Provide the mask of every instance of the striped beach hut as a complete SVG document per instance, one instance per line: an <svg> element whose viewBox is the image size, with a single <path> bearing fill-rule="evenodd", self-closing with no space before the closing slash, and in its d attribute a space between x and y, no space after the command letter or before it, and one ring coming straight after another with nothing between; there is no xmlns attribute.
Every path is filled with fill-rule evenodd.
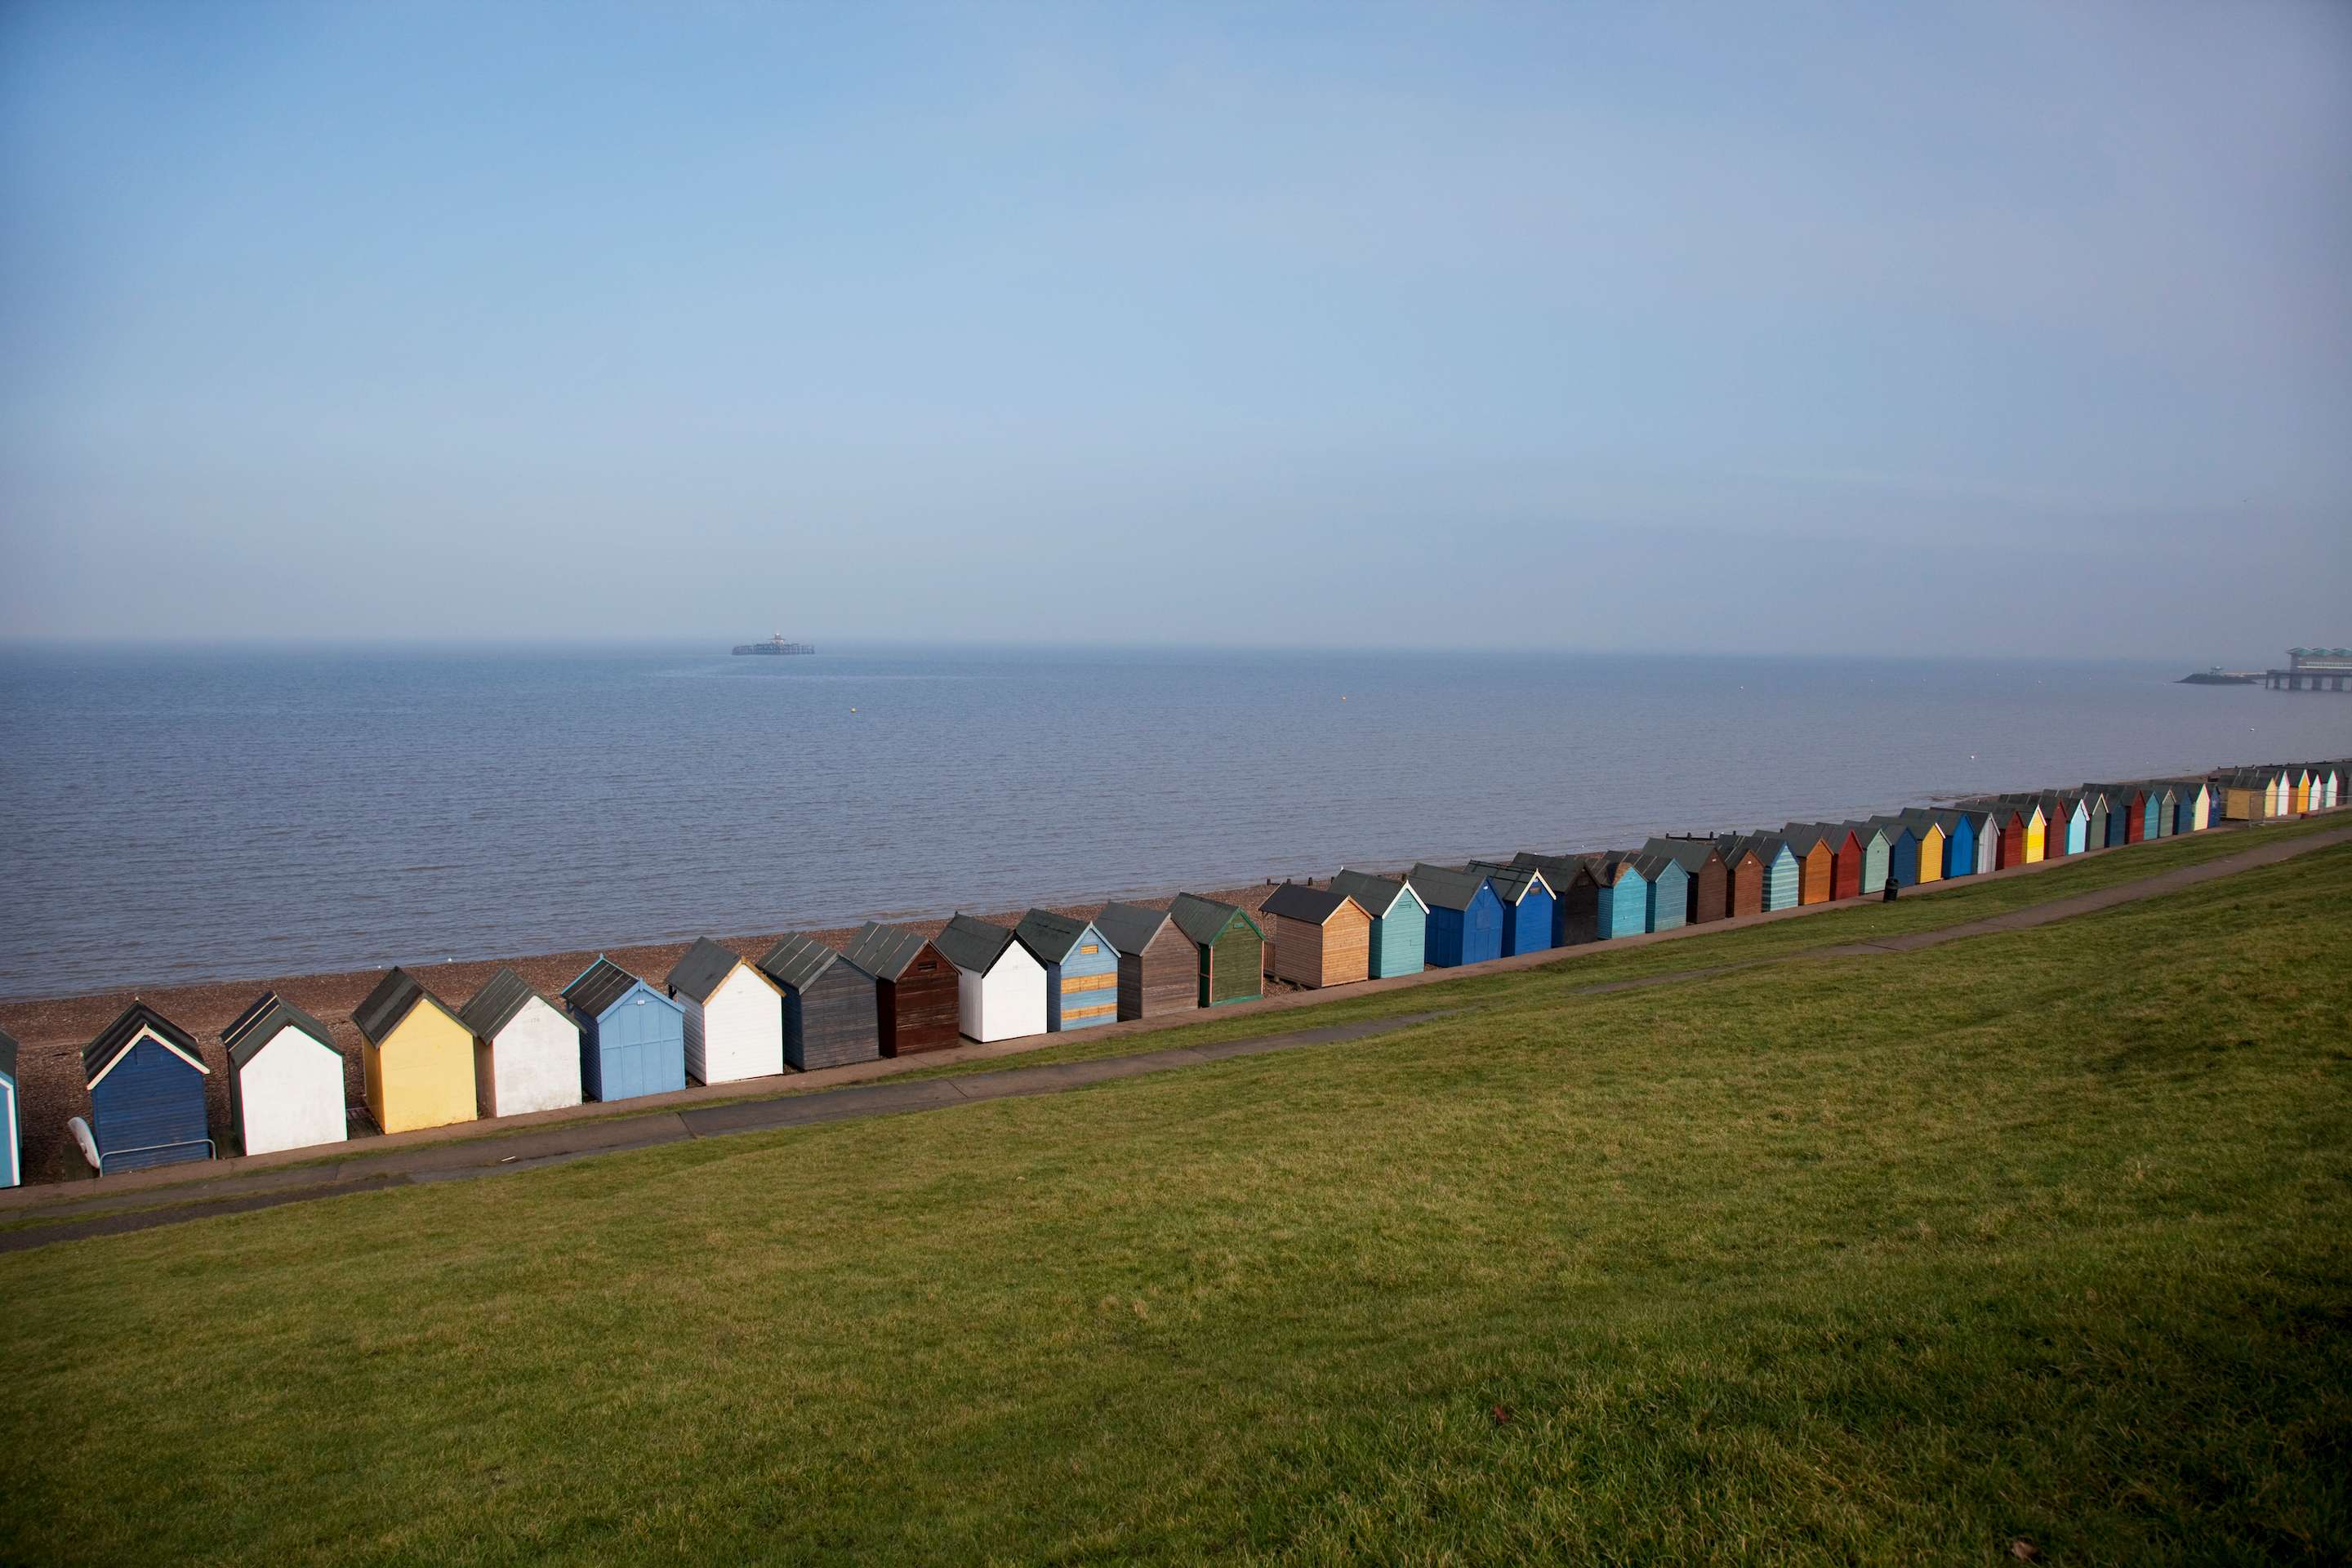
<svg viewBox="0 0 2352 1568"><path fill-rule="evenodd" d="M1343 869L1330 880L1331 890L1351 897L1370 914L1369 977L1378 979L1420 973L1424 969L1427 916L1426 907L1406 879Z"/></svg>
<svg viewBox="0 0 2352 1568"><path fill-rule="evenodd" d="M752 963L714 941L703 937L689 947L665 978L665 991L681 1008L685 1068L689 1079L708 1085L778 1075L784 1071L782 994L777 984Z"/></svg>
<svg viewBox="0 0 2352 1568"><path fill-rule="evenodd" d="M1265 932L1249 912L1237 906L1186 893L1172 900L1169 914L1196 952L1199 1005L1208 1007L1255 1000L1263 995Z"/></svg>
<svg viewBox="0 0 2352 1568"><path fill-rule="evenodd" d="M887 1058L950 1048L959 1044L960 973L921 932L906 927L868 921L843 949L843 956L875 980L879 1051Z"/></svg>
<svg viewBox="0 0 2352 1568"><path fill-rule="evenodd" d="M268 989L246 1009L220 1036L227 1060L231 1136L242 1153L249 1155L340 1142L348 1136L344 1058L325 1025Z"/></svg>
<svg viewBox="0 0 2352 1568"><path fill-rule="evenodd" d="M1372 917L1365 908L1346 893L1297 882L1284 882L1264 902L1259 914L1274 923L1275 977L1307 988L1321 988L1369 980Z"/></svg>
<svg viewBox="0 0 2352 1568"><path fill-rule="evenodd" d="M478 1107L484 1117L509 1116L564 1108L583 1103L581 1028L561 1004L534 989L513 968L500 967L459 1010L458 1018L473 1037Z"/></svg>
<svg viewBox="0 0 2352 1568"><path fill-rule="evenodd" d="M1679 836L1654 837L1644 843L1641 854L1672 858L1685 874L1684 924L1707 923L1727 918L1729 899L1727 869L1713 838Z"/></svg>
<svg viewBox="0 0 2352 1568"><path fill-rule="evenodd" d="M759 960L759 967L781 992L784 1060L795 1070L810 1071L877 1059L882 1055L875 978L829 945L806 934L792 933L780 938Z"/></svg>
<svg viewBox="0 0 2352 1568"><path fill-rule="evenodd" d="M135 1001L82 1049L82 1067L91 1108L90 1124L101 1174L213 1158L215 1150L207 1125L205 1079L210 1074L194 1037L144 1003Z"/></svg>
<svg viewBox="0 0 2352 1568"><path fill-rule="evenodd" d="M1045 966L1046 1032L1066 1032L1117 1021L1118 952L1089 921L1033 907L1014 928L1014 934Z"/></svg>
<svg viewBox="0 0 2352 1568"><path fill-rule="evenodd" d="M684 1011L679 1003L600 955L562 991L562 998L582 1034L582 1086L586 1099L605 1102L681 1090L687 1083Z"/></svg>
<svg viewBox="0 0 2352 1568"><path fill-rule="evenodd" d="M18 1070L19 1043L4 1030L0 1030L0 1188L19 1185L23 1182L21 1118Z"/></svg>
<svg viewBox="0 0 2352 1568"><path fill-rule="evenodd" d="M1486 877L1505 908L1503 955L1511 956L1545 950L1554 946L1556 896L1551 885L1538 869L1509 863L1473 860L1462 868Z"/></svg>
<svg viewBox="0 0 2352 1568"><path fill-rule="evenodd" d="M1093 923L1118 953L1118 1017L1121 1020L1161 1016L1199 1008L1199 954L1187 935L1171 920L1168 911L1129 903L1108 903L1095 917Z"/></svg>
<svg viewBox="0 0 2352 1568"><path fill-rule="evenodd" d="M1635 853L1631 860L1646 882L1645 931L1656 932L1680 929L1688 923L1690 875L1677 859L1671 856L1643 851Z"/></svg>
<svg viewBox="0 0 2352 1568"><path fill-rule="evenodd" d="M1801 868L1798 854L1782 836L1770 833L1747 835L1741 842L1744 848L1757 854L1764 868L1760 906L1764 913L1798 906L1801 897Z"/></svg>
<svg viewBox="0 0 2352 1568"><path fill-rule="evenodd" d="M1456 868L1423 864L1414 866L1407 879L1428 911L1423 961L1430 967L1454 967L1502 957L1506 910L1488 877Z"/></svg>
<svg viewBox="0 0 2352 1568"><path fill-rule="evenodd" d="M1835 850L1825 825L1792 822L1785 826L1779 836L1797 858L1799 868L1799 905L1812 905L1831 901L1835 896Z"/></svg>
<svg viewBox="0 0 2352 1568"><path fill-rule="evenodd" d="M964 1037L983 1043L1046 1033L1047 994L1045 964L1006 927L958 912L933 941L934 946L959 972L959 1026Z"/></svg>
<svg viewBox="0 0 2352 1568"><path fill-rule="evenodd" d="M365 1104L382 1131L388 1134L467 1121L478 1118L474 1037L457 1016L407 971L396 967L386 973L351 1016L362 1037L362 1074Z"/></svg>

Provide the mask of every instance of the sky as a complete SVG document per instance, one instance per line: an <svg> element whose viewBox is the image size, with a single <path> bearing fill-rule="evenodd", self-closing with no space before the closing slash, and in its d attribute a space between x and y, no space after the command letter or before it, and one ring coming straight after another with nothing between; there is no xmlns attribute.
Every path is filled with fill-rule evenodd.
<svg viewBox="0 0 2352 1568"><path fill-rule="evenodd" d="M2277 3L1076 5L696 3L186 5L14 0L0 28L0 638L364 640L817 639L2032 654L2273 663L2291 643L2352 644L2352 5Z"/></svg>

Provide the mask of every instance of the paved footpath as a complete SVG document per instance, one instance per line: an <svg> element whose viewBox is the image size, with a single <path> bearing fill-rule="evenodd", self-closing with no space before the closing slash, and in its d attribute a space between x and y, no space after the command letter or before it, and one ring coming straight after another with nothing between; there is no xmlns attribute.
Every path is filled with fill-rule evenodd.
<svg viewBox="0 0 2352 1568"><path fill-rule="evenodd" d="M593 1156L705 1138L919 1111L987 1100L1029 1097L1223 1060L1384 1036L1451 1016L1442 1008L1204 1045L950 1077L894 1081L551 1124L509 1135L362 1149L341 1158L254 1169L194 1182L91 1191L90 1185L19 1190L0 1219L57 1220L0 1231L0 1253L339 1195L540 1169ZM1790 961L1906 953L1971 937L2021 931L2168 893L2352 840L2351 826L2328 832L2262 842L2226 857L1953 926L1579 988L1578 994L1598 994L1682 983ZM1570 952L1555 950L1502 963L1513 969L1564 961ZM1698 928L1719 931L1757 922L1751 918ZM956 1058L944 1053L908 1064L918 1068ZM1439 971L1434 978L1460 978L1460 971ZM1620 952L1635 940L1608 944Z"/></svg>

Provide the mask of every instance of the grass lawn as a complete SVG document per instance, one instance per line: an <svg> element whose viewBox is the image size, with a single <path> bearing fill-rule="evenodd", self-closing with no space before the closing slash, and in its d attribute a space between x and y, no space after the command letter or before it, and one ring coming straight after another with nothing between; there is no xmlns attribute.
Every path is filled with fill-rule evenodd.
<svg viewBox="0 0 2352 1568"><path fill-rule="evenodd" d="M1900 956L1792 964L1610 996L1575 996L1561 969L1464 983L1469 1011L1384 1038L1218 1064L1055 1097L668 1147L491 1181L356 1196L0 1257L10 1331L0 1352L0 1561L2009 1561L2013 1540L2056 1562L2345 1561L2352 1545L2352 847L2073 921ZM1781 930L1842 942L1833 916L1643 954L1682 968Z"/></svg>

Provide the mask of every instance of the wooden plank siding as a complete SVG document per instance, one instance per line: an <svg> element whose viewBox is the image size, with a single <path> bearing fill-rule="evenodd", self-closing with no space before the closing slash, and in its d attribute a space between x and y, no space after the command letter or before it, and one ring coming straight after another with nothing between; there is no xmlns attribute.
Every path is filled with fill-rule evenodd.
<svg viewBox="0 0 2352 1568"><path fill-rule="evenodd" d="M1191 943L1171 925L1164 927L1140 954L1120 954L1118 970L1118 1016L1122 1019L1154 1017L1198 1008L1197 957Z"/></svg>
<svg viewBox="0 0 2352 1568"><path fill-rule="evenodd" d="M844 960L835 960L803 989L786 988L784 995L785 1058L793 1068L805 1071L876 1059L882 1056L879 1016L874 979Z"/></svg>

